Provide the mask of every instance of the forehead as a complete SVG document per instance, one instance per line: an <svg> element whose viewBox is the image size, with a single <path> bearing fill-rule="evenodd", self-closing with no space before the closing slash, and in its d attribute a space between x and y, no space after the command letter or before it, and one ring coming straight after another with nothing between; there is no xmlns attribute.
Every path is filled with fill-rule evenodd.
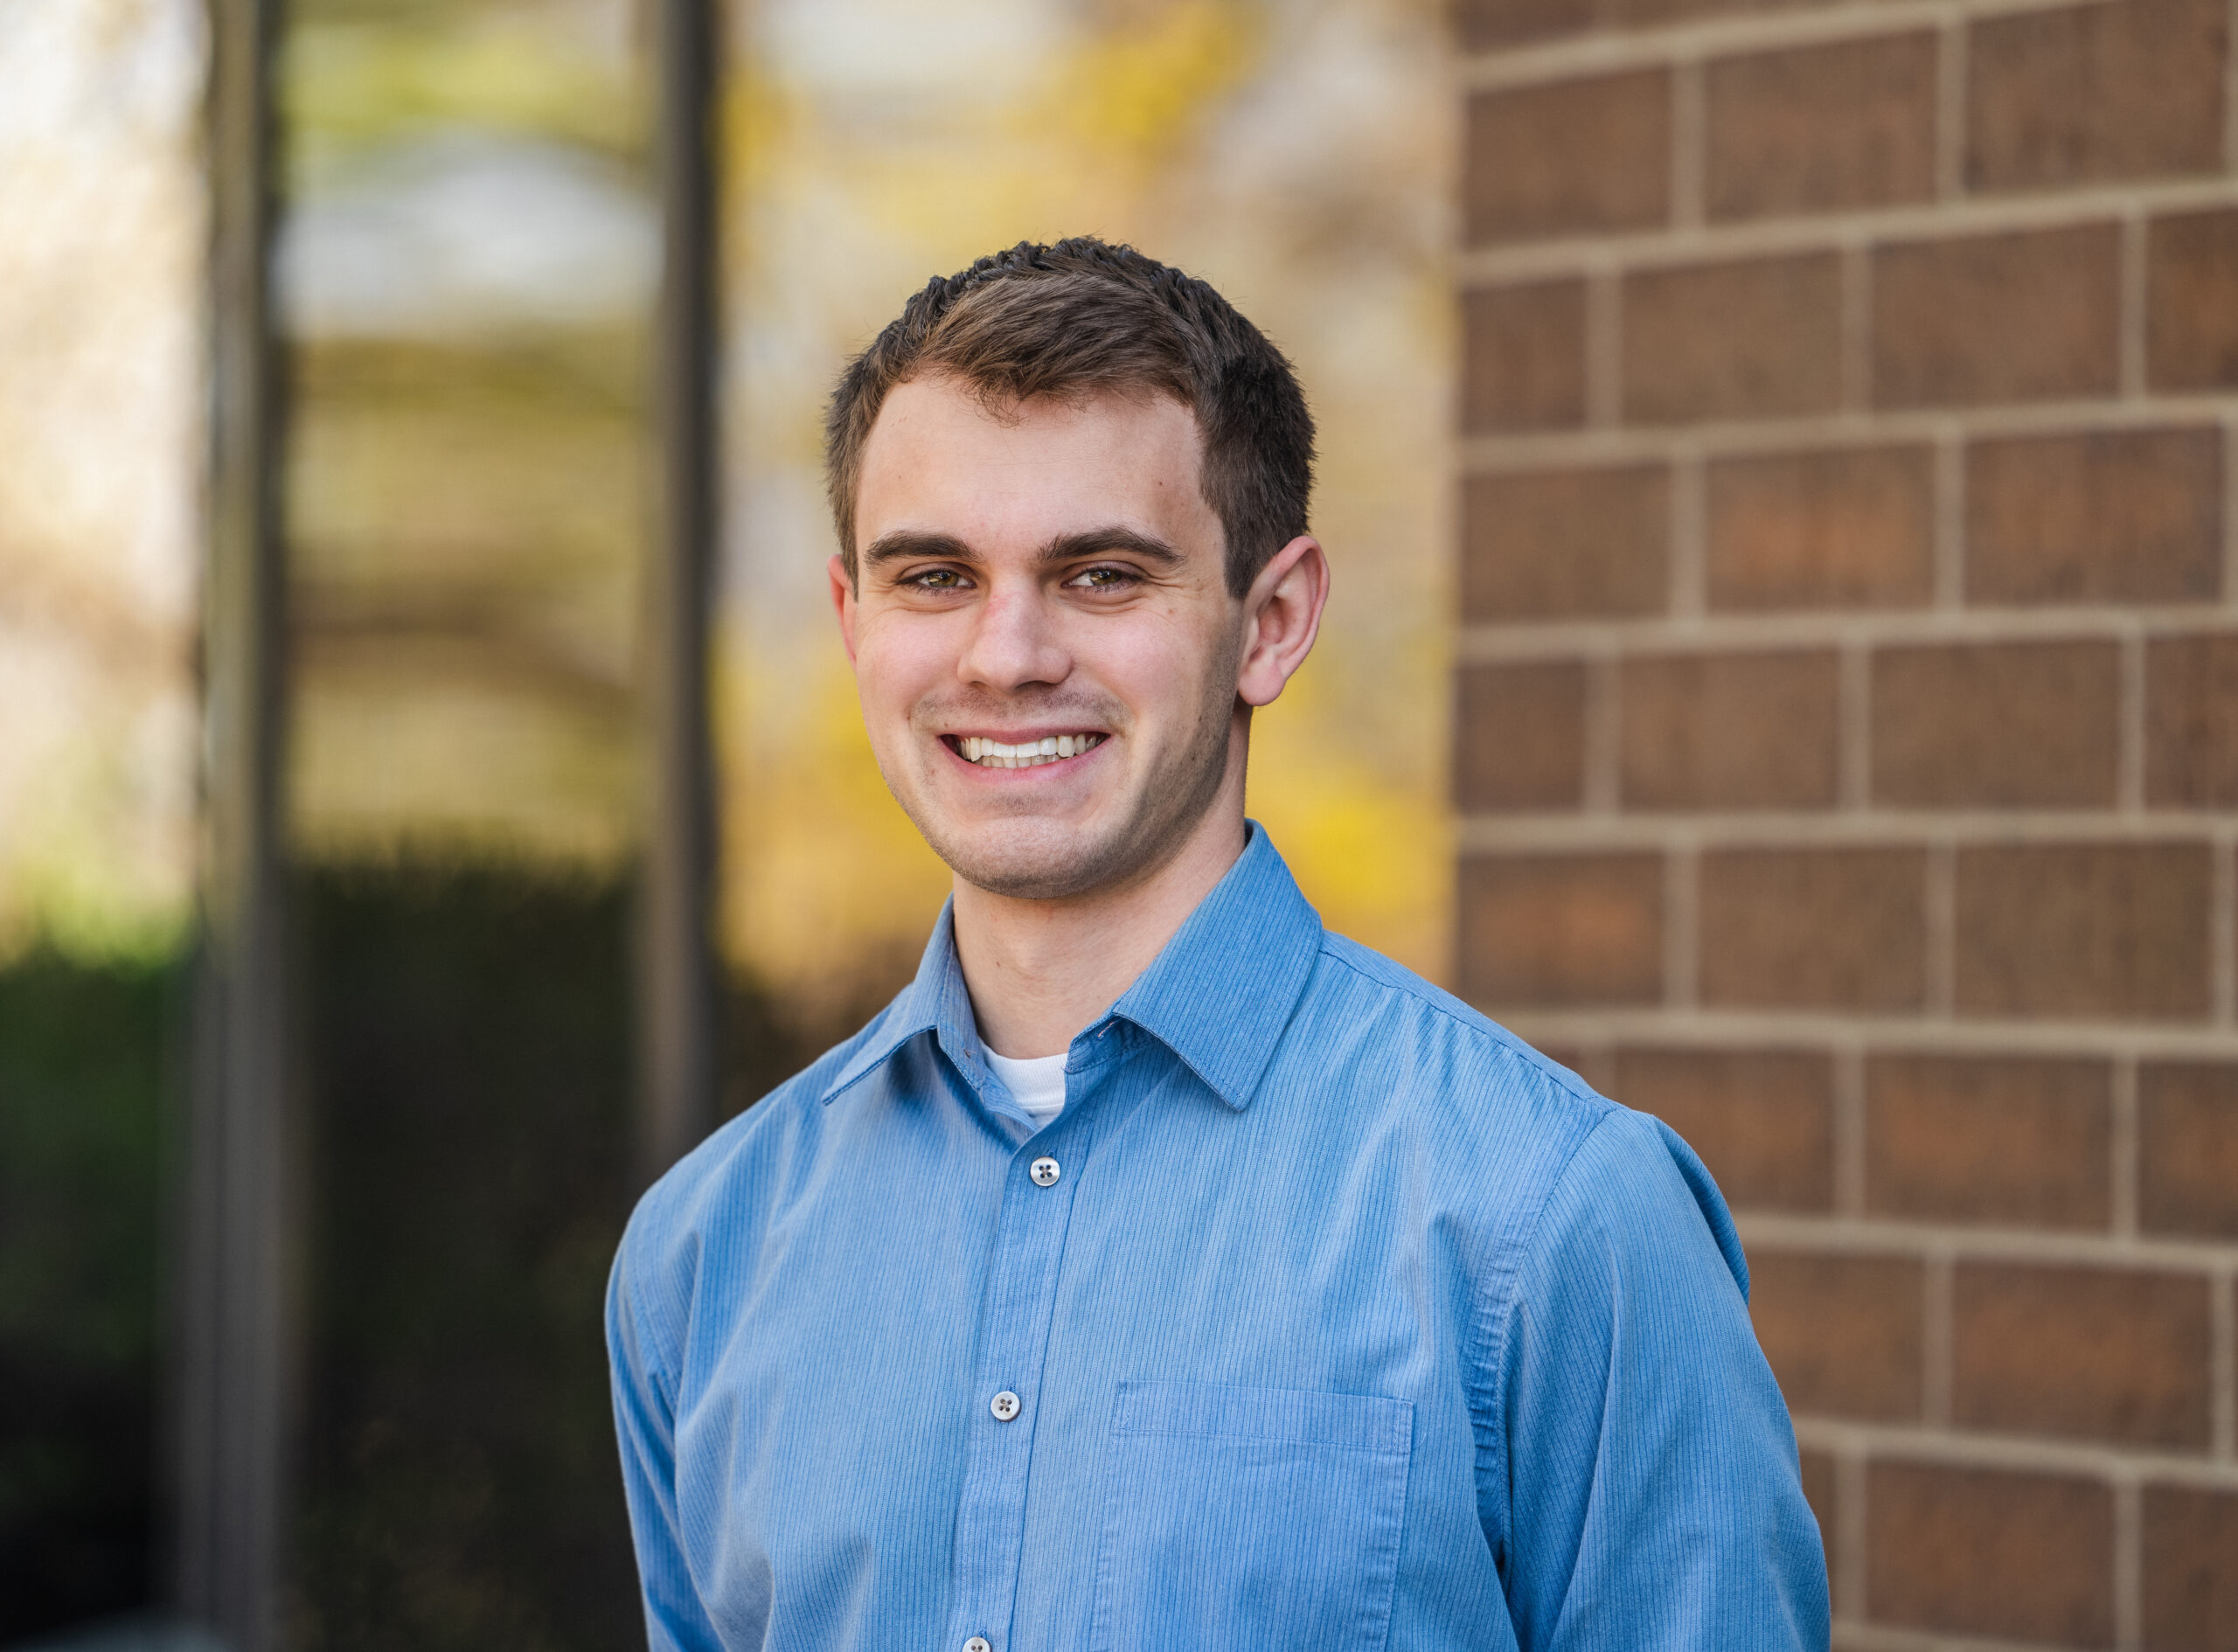
<svg viewBox="0 0 2238 1652"><path fill-rule="evenodd" d="M864 448L857 496L856 536L859 546L896 530L949 533L986 554L1036 548L1058 535L1111 524L1132 527L1185 549L1218 543L1219 527L1200 491L1202 439L1191 410L1169 396L1105 394L1072 402L1039 399L990 409L976 392L950 378L931 377L898 385L886 399Z"/></svg>

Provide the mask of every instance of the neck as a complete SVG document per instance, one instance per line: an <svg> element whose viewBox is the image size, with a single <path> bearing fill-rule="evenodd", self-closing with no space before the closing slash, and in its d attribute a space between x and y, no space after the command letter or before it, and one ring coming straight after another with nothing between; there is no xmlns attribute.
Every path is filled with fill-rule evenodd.
<svg viewBox="0 0 2238 1652"><path fill-rule="evenodd" d="M998 895L956 879L953 914L955 942L983 1039L995 1052L1016 1059L1058 1054L1126 990L1240 857L1248 840L1240 773L1171 855L1124 885L1059 900L1032 900Z"/></svg>

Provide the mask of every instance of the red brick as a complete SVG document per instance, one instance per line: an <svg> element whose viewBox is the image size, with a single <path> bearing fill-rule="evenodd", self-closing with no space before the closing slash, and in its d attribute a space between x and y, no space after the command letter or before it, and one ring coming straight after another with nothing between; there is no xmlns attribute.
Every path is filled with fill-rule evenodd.
<svg viewBox="0 0 2238 1652"><path fill-rule="evenodd" d="M1709 465L1706 478L1706 572L1709 604L1719 609L1758 610L1803 607L1919 606L1933 591L1934 514L1931 458L1926 448L1906 447L1781 455L1720 461Z"/></svg>
<svg viewBox="0 0 2238 1652"><path fill-rule="evenodd" d="M1882 406L1943 406L2111 393L2117 384L2117 231L2109 223L1886 246L1873 256L1872 313L1873 398Z"/></svg>
<svg viewBox="0 0 2238 1652"><path fill-rule="evenodd" d="M1982 441L1966 456L1967 596L1973 602L2038 603L2067 601L2165 602L2213 600L2221 584L2222 489L2221 434L2210 427L2095 433Z"/></svg>
<svg viewBox="0 0 2238 1652"><path fill-rule="evenodd" d="M1720 418L1758 418L1831 411L1840 399L1839 265L1831 254L1812 254L1636 272L1624 279L1623 331L1623 412L1629 420L1656 423Z"/></svg>
<svg viewBox="0 0 2238 1652"><path fill-rule="evenodd" d="M2122 0L2105 3L2047 9L1975 23L1967 43L1967 181L1975 191L2020 190L2134 177L2216 171L2222 159L2223 0Z"/></svg>
<svg viewBox="0 0 2238 1652"><path fill-rule="evenodd" d="M2153 388L2178 391L2225 389L2238 385L2238 211L2221 209L2155 219L2149 230L2147 278L2147 367Z"/></svg>
<svg viewBox="0 0 2238 1652"><path fill-rule="evenodd" d="M1909 1259L1786 1253L1757 1250L1750 1255L1750 1310L1759 1339L1790 1408L1798 1413L1894 1420L1915 1419L1921 1407L1923 1284L1921 1264Z"/></svg>
<svg viewBox="0 0 2238 1652"><path fill-rule="evenodd" d="M1936 45L1933 34L1918 33L1763 53L1713 63L1706 76L1706 202L1712 218L1734 219L1877 206L1930 198L1935 188Z"/></svg>
<svg viewBox="0 0 2238 1652"><path fill-rule="evenodd" d="M1667 607L1670 510L1668 473L1660 465L1479 476L1467 482L1463 497L1463 618L1470 622L1649 614Z"/></svg>
<svg viewBox="0 0 2238 1652"><path fill-rule="evenodd" d="M1963 1012L1985 1015L2198 1017L2207 1010L2209 860L2203 843L2020 844L1961 848L1957 856L1955 977L1957 1005Z"/></svg>
<svg viewBox="0 0 2238 1652"><path fill-rule="evenodd" d="M1813 808L1834 803L1838 782L1838 666L1831 652L1751 652L1630 658L1620 670L1622 796L1626 807L1646 809Z"/></svg>
<svg viewBox="0 0 2238 1652"><path fill-rule="evenodd" d="M2112 1638L2113 1511L2110 1489L2093 1480L1882 1460L1871 1465L1867 1480L1866 1609L1875 1621L1922 1629L2086 1648L2109 1647Z"/></svg>
<svg viewBox="0 0 2238 1652"><path fill-rule="evenodd" d="M1700 994L1705 1003L1719 1006L1818 1007L1878 1010L1915 1009L1923 1002L1924 857L1919 850L1898 849L1722 851L1704 856L1699 871Z"/></svg>
<svg viewBox="0 0 2238 1652"><path fill-rule="evenodd" d="M1663 223L1669 215L1671 114L1670 73L1660 68L1475 94L1468 102L1463 195L1464 240L1469 245L1645 228Z"/></svg>
<svg viewBox="0 0 2238 1652"><path fill-rule="evenodd" d="M2143 1499L2143 1642L2144 1652L2238 1652L2238 1495L2230 1491L2162 1485L2145 1488Z"/></svg>
<svg viewBox="0 0 2238 1652"><path fill-rule="evenodd" d="M1523 663L1463 668L1459 677L1456 721L1455 801L1463 812L1574 809L1582 802L1586 680L1584 668L1577 662L1533 662Z"/></svg>
<svg viewBox="0 0 2238 1652"><path fill-rule="evenodd" d="M1866 1068L1866 1209L1877 1215L1938 1221L1977 1222L2068 1229L2105 1228L2110 1213L2110 1071L2103 1061L2006 1058L1892 1056L1874 1059Z"/></svg>
<svg viewBox="0 0 2238 1652"><path fill-rule="evenodd" d="M2118 746L2118 649L2110 641L1894 647L1873 658L1871 730L1873 795L1876 802L1908 806L2104 806L2115 802Z"/></svg>
<svg viewBox="0 0 2238 1652"><path fill-rule="evenodd" d="M2138 1446L2203 1448L2210 1439L2209 1308L2207 1281L2201 1276L2132 1270L1962 1262L1953 1281L1953 1419L1960 1425L2004 1432L2108 1440Z"/></svg>
<svg viewBox="0 0 2238 1652"><path fill-rule="evenodd" d="M1463 995L1477 1003L1500 1005L1654 1003L1662 995L1663 862L1656 854L1472 856L1462 864L1459 894L1459 955Z"/></svg>
<svg viewBox="0 0 2238 1652"><path fill-rule="evenodd" d="M1702 1158L1729 1203L1740 1209L1826 1211L1832 1206L1832 1079L1831 1059L1820 1052L1627 1047L1617 1054L1612 1094L1627 1105L1656 1115L1674 1128Z"/></svg>
<svg viewBox="0 0 2238 1652"><path fill-rule="evenodd" d="M1582 424L1585 412L1584 295L1582 284L1573 279L1478 288L1463 295L1463 358L1462 415L1463 433L1478 434L1575 427Z"/></svg>
<svg viewBox="0 0 2238 1652"><path fill-rule="evenodd" d="M2148 1064L2139 1074L2138 1205L2141 1225L2147 1231L2238 1239L2238 1066L2223 1064Z"/></svg>
<svg viewBox="0 0 2238 1652"><path fill-rule="evenodd" d="M2148 644L2146 656L2146 794L2155 805L2201 808L2227 807L2238 802L2238 635L2224 634L2154 639Z"/></svg>

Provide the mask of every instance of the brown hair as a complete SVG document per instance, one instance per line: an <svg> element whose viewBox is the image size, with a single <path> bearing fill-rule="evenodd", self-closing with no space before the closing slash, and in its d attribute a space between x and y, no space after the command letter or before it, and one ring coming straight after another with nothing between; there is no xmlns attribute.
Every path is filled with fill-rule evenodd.
<svg viewBox="0 0 2238 1652"><path fill-rule="evenodd" d="M1170 395L1192 411L1203 439L1202 493L1223 526L1227 588L1240 597L1278 549L1307 530L1315 427L1293 369L1280 351L1211 286L1126 247L1081 236L1047 245L1022 242L949 277L934 279L842 373L826 414L826 485L849 576L856 572L855 503L862 451L886 395L895 386L928 372L954 373L994 406L1042 398L1076 399L1110 391Z"/></svg>

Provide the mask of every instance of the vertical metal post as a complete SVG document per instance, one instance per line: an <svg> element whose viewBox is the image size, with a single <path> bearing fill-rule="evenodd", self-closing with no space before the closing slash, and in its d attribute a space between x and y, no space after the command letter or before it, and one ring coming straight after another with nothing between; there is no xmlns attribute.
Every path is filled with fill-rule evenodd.
<svg viewBox="0 0 2238 1652"><path fill-rule="evenodd" d="M658 114L656 139L664 231L664 275L657 325L660 525L649 552L642 663L647 818L638 919L638 1155L642 1180L650 1181L699 1140L715 1121L715 989L711 931L715 857L708 670L708 613L719 516L717 119L721 56L717 0L657 0Z"/></svg>
<svg viewBox="0 0 2238 1652"><path fill-rule="evenodd" d="M281 1573L287 1225L285 927L280 814L284 585L274 448L278 397L267 284L272 205L270 57L276 9L270 0L212 0L207 166L212 211L208 549L203 602L203 948L197 999L183 1207L187 1226L178 1298L177 1599L181 1610L240 1652L266 1652L275 1642Z"/></svg>

